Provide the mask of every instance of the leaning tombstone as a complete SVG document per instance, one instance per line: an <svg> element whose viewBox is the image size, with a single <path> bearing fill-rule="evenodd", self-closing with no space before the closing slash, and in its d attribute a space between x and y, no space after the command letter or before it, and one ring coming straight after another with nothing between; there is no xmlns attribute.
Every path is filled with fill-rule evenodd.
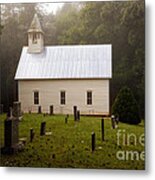
<svg viewBox="0 0 155 180"><path fill-rule="evenodd" d="M46 131L45 133L46 129L46 122L42 122L41 124L40 133L41 136L45 135Z"/></svg>

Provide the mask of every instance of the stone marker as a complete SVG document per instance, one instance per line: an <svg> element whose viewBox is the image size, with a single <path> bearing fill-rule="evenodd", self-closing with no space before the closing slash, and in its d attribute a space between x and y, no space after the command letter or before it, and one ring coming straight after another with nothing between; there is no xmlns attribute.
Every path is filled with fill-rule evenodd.
<svg viewBox="0 0 155 180"><path fill-rule="evenodd" d="M42 113L41 106L38 106L38 114L41 114Z"/></svg>
<svg viewBox="0 0 155 180"><path fill-rule="evenodd" d="M77 106L73 106L74 119L75 122L77 119Z"/></svg>
<svg viewBox="0 0 155 180"><path fill-rule="evenodd" d="M34 138L35 132L34 134L34 129L32 127L30 130L30 142L32 142Z"/></svg>
<svg viewBox="0 0 155 180"><path fill-rule="evenodd" d="M51 105L50 108L50 115L53 115L53 105Z"/></svg>
<svg viewBox="0 0 155 180"><path fill-rule="evenodd" d="M78 109L77 114L77 120L80 121L80 111Z"/></svg>
<svg viewBox="0 0 155 180"><path fill-rule="evenodd" d="M96 151L95 150L95 133L93 131L91 135L92 148L92 152Z"/></svg>
<svg viewBox="0 0 155 180"><path fill-rule="evenodd" d="M17 118L21 117L21 103L17 101L15 102L13 102L13 110L12 115Z"/></svg>
<svg viewBox="0 0 155 180"><path fill-rule="evenodd" d="M102 137L102 141L104 141L104 118L102 118L101 121L101 129Z"/></svg>
<svg viewBox="0 0 155 180"><path fill-rule="evenodd" d="M0 114L3 114L3 104L0 104Z"/></svg>
<svg viewBox="0 0 155 180"><path fill-rule="evenodd" d="M12 117L8 118L7 118L4 123L4 147L1 149L3 154L12 154L18 151L19 145L18 147L19 139L19 130L18 126L19 122L19 119Z"/></svg>
<svg viewBox="0 0 155 180"><path fill-rule="evenodd" d="M41 124L40 133L41 136L45 135L46 131L45 133L46 129L46 122L42 122Z"/></svg>

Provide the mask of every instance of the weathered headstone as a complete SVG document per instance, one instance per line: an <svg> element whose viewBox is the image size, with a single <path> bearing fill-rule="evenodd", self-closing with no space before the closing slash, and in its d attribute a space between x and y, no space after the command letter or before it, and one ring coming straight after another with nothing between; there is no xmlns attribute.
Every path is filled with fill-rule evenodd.
<svg viewBox="0 0 155 180"><path fill-rule="evenodd" d="M77 120L80 121L80 111L78 109L77 114Z"/></svg>
<svg viewBox="0 0 155 180"><path fill-rule="evenodd" d="M32 142L34 138L35 132L34 134L34 129L32 127L30 130L30 142Z"/></svg>
<svg viewBox="0 0 155 180"><path fill-rule="evenodd" d="M42 113L41 106L38 106L38 114L41 114Z"/></svg>
<svg viewBox="0 0 155 180"><path fill-rule="evenodd" d="M53 105L51 105L50 108L50 115L53 115Z"/></svg>
<svg viewBox="0 0 155 180"><path fill-rule="evenodd" d="M0 150L2 150L2 153L7 154L12 154L18 151L19 134L19 127L18 129L19 120L18 118L10 117L11 118L7 118L4 123L4 147Z"/></svg>
<svg viewBox="0 0 155 180"><path fill-rule="evenodd" d="M113 114L111 117L112 129L115 129L115 116Z"/></svg>
<svg viewBox="0 0 155 180"><path fill-rule="evenodd" d="M3 114L3 104L0 104L0 114Z"/></svg>
<svg viewBox="0 0 155 180"><path fill-rule="evenodd" d="M91 137L92 148L92 152L95 151L95 134L96 133L92 132Z"/></svg>
<svg viewBox="0 0 155 180"><path fill-rule="evenodd" d="M21 118L21 103L17 101L15 102L13 102L13 114L12 112L13 117L19 118L20 116Z"/></svg>
<svg viewBox="0 0 155 180"><path fill-rule="evenodd" d="M101 121L101 129L102 137L102 141L104 141L104 118L102 118Z"/></svg>
<svg viewBox="0 0 155 180"><path fill-rule="evenodd" d="M77 119L77 106L73 106L74 119L75 122Z"/></svg>
<svg viewBox="0 0 155 180"><path fill-rule="evenodd" d="M40 133L41 136L45 135L46 131L46 122L42 122L41 124Z"/></svg>

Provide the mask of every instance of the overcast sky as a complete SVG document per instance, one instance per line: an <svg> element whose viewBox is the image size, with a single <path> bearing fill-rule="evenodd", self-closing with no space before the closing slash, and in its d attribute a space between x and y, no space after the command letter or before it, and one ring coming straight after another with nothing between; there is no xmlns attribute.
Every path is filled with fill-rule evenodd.
<svg viewBox="0 0 155 180"><path fill-rule="evenodd" d="M65 3L42 3L42 4L46 10L48 14L49 13L53 12L55 14L57 10L61 7L63 7L61 6Z"/></svg>

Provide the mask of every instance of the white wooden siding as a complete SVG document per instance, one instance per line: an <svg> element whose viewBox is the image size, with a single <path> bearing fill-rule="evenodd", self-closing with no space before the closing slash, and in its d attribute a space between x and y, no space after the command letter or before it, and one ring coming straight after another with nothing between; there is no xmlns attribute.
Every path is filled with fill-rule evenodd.
<svg viewBox="0 0 155 180"><path fill-rule="evenodd" d="M101 114L108 115L109 113L109 80L86 80L82 79L84 80L28 80L22 81L22 80L18 82L19 100L21 103L22 110L27 113L30 109L33 112L37 112L38 106L39 105L34 105L34 91L39 91L39 102L42 107L42 111L46 113L50 112L49 111L49 106L52 105L54 106L54 113L59 114L59 113L64 114L72 114L73 112L73 106L76 105L82 114ZM60 91L65 91L66 93L66 104L64 105L60 105ZM92 91L92 105L87 105L87 91Z"/></svg>

